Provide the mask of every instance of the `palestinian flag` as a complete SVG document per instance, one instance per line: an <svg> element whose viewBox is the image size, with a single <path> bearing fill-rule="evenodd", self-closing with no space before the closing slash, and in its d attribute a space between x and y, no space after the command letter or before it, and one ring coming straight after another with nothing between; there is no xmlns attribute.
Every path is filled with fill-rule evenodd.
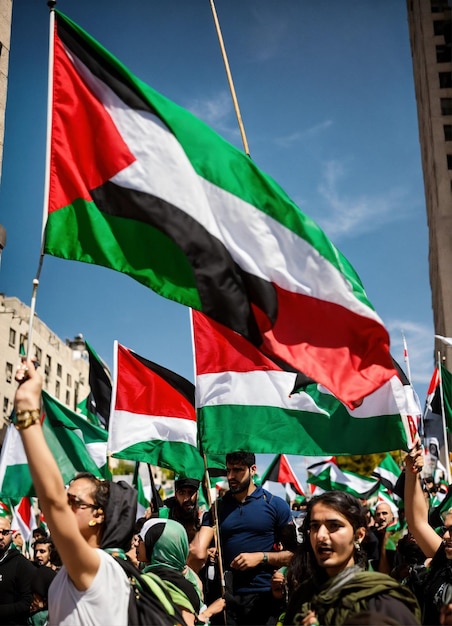
<svg viewBox="0 0 452 626"><path fill-rule="evenodd" d="M443 395L444 405L444 417L447 429L450 431L452 430L452 374L443 366L445 365L441 365L441 379Z"/></svg>
<svg viewBox="0 0 452 626"><path fill-rule="evenodd" d="M107 439L108 435L105 429L96 426L87 421L84 417L74 412L43 390L42 394L45 417L43 424L46 440L56 459L62 473L68 475L72 474L74 468L78 471L88 471L101 478L111 478L107 457Z"/></svg>
<svg viewBox="0 0 452 626"><path fill-rule="evenodd" d="M441 406L440 387L440 373L438 367L435 367L434 371L431 378L427 392L427 394L425 406L424 417L431 413L438 415L442 414Z"/></svg>
<svg viewBox="0 0 452 626"><path fill-rule="evenodd" d="M82 471L88 471L101 478L110 478L107 462L107 433L104 429L95 427L80 415L72 411L43 390L42 395L45 414L42 421L43 432L47 443L58 465L65 484L69 483L76 473ZM29 497L36 495L29 471L27 459L19 433L12 423L7 429L0 456L0 494L2 498L8 498L19 500L25 496Z"/></svg>
<svg viewBox="0 0 452 626"><path fill-rule="evenodd" d="M311 219L304 215L273 179L259 170L249 157L220 137L204 123L139 80L96 41L60 12L56 11L48 220L45 233L44 253L99 265L123 272L167 298L199 310L247 338L272 358L281 360L318 381L349 406L376 390L395 375L389 351L389 336L379 316L375 312L354 269Z"/></svg>
<svg viewBox="0 0 452 626"><path fill-rule="evenodd" d="M0 517L11 517L12 515L11 504L5 502L1 500L0 501Z"/></svg>
<svg viewBox="0 0 452 626"><path fill-rule="evenodd" d="M113 457L144 462L167 468L182 476L196 478L201 480L204 474L204 463L197 446L197 431L196 414L194 406L194 387L192 383L175 373L140 356L115 341L115 369L112 408L108 438L109 450Z"/></svg>
<svg viewBox="0 0 452 626"><path fill-rule="evenodd" d="M367 454L401 449L408 450L411 446L411 436L408 416L420 411L410 394L411 387L403 385L397 376L364 400L361 406L351 411L324 388L314 383L307 384L302 392L291 394L297 374L284 371L240 335L215 322L201 313L192 311L196 374L196 404L198 416L198 436L203 450L209 454L223 454L237 450L252 450L259 453L323 456L334 454Z"/></svg>
<svg viewBox="0 0 452 626"><path fill-rule="evenodd" d="M89 379L90 393L87 400L87 416L91 416L93 423L98 422L94 425L101 425L108 429L108 424L111 405L112 384L106 367L96 352L86 340L85 346L89 356Z"/></svg>
<svg viewBox="0 0 452 626"><path fill-rule="evenodd" d="M283 484L285 488L288 500L291 501L295 500L296 496L305 496L304 491L295 474L285 454L281 454L276 456L261 478L261 482L264 487L267 482L275 482Z"/></svg>
<svg viewBox="0 0 452 626"><path fill-rule="evenodd" d="M18 505L14 507L13 516L11 526L13 530L19 530L25 542L29 544L32 538L33 530L37 528L36 515L34 511L32 498L28 497L22 497Z"/></svg>
<svg viewBox="0 0 452 626"><path fill-rule="evenodd" d="M319 487L325 491L339 490L344 491L361 499L367 499L379 489L379 480L374 479L343 470L338 467L334 459L333 459L311 465L307 469L308 478L307 482L312 485Z"/></svg>
<svg viewBox="0 0 452 626"><path fill-rule="evenodd" d="M387 453L383 460L377 468L372 472L372 476L379 479L381 483L384 487L390 491L393 491L399 477L401 473L400 467L389 453Z"/></svg>

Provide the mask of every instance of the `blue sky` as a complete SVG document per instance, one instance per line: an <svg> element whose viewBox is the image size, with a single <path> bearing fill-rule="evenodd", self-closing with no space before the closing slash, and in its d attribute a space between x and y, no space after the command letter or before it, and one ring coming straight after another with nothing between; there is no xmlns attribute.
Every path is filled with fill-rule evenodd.
<svg viewBox="0 0 452 626"><path fill-rule="evenodd" d="M402 331L406 337L413 384L423 404L433 368L434 333L428 272L428 237L413 79L405 3L388 0L315 0L216 0L216 5L251 155L258 166L273 177L309 216L315 219L359 273L369 298L391 334L391 353L404 367ZM57 7L84 28L145 82L197 115L239 148L242 144L208 0L135 0L126 4L115 0L58 0ZM4 152L0 193L0 221L8 231L0 272L0 290L29 304L39 257L44 187L48 38L48 10L45 0L14 0ZM126 276L102 268L45 256L37 297L36 312L63 340L81 332L111 367L114 340L194 381L188 309L160 297ZM258 470L265 470L266 457Z"/></svg>

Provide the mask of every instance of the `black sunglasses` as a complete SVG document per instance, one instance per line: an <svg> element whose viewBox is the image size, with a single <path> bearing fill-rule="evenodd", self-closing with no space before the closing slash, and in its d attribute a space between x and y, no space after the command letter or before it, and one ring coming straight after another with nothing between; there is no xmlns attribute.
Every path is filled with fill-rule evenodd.
<svg viewBox="0 0 452 626"><path fill-rule="evenodd" d="M77 496L73 494L67 493L67 498L69 506L73 507L74 508L83 509L90 508L94 509L98 508L98 505L85 502Z"/></svg>
<svg viewBox="0 0 452 626"><path fill-rule="evenodd" d="M1 528L0 533L1 535L6 536L12 533L13 532L12 530L2 529Z"/></svg>

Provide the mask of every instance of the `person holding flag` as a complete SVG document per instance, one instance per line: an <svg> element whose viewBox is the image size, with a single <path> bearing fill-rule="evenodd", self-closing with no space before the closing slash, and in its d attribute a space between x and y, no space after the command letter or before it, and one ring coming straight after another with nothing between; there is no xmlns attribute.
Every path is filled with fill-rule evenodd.
<svg viewBox="0 0 452 626"><path fill-rule="evenodd" d="M224 569L226 609L226 623L249 625L275 624L281 609L281 602L274 598L271 589L271 579L273 571L289 562L293 554L290 550L296 542L294 525L288 503L254 483L256 472L256 462L254 453L239 451L225 455L229 490L221 500L204 516L201 528L190 548L191 556L187 562L196 569L196 562L204 564L218 524L220 555ZM274 549L282 543L283 550Z"/></svg>
<svg viewBox="0 0 452 626"><path fill-rule="evenodd" d="M75 476L66 490L58 465L45 439L41 425L41 407L42 377L30 360L20 365L15 378L19 384L15 396L13 421L20 434L40 506L52 532L52 537L63 564L50 587L48 596L49 622L61 626L103 626L107 624L126 626L129 622L129 608L134 604L127 572L134 576L135 569L125 561L125 551L130 547L136 516L137 496L135 490L123 481L115 482L100 479L88 473ZM152 603L153 623L164 624L174 623L158 599L152 595L148 600Z"/></svg>

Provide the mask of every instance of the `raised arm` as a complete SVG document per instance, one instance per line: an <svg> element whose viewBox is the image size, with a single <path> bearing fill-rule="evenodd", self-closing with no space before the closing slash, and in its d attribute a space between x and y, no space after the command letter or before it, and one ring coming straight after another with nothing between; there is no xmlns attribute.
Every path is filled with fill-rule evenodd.
<svg viewBox="0 0 452 626"><path fill-rule="evenodd" d="M441 538L430 525L428 519L428 507L422 489L419 477L419 472L423 466L423 452L421 447L407 454L406 461L405 492L404 497L406 520L410 531L421 549L427 557L433 557L440 546L442 542Z"/></svg>
<svg viewBox="0 0 452 626"><path fill-rule="evenodd" d="M210 547L215 535L215 531L213 527L207 525L203 525L194 538L190 545L189 555L187 561L188 566L198 573L207 561L208 548Z"/></svg>
<svg viewBox="0 0 452 626"><path fill-rule="evenodd" d="M23 363L16 375L16 379L19 383L15 396L14 404L17 423L28 461L30 471L42 511L48 524L57 550L72 582L78 590L87 590L99 569L100 559L97 553L81 534L76 516L69 505L63 480L56 462L46 442L39 419L41 402L42 378L31 362ZM29 412L37 418L29 426Z"/></svg>

